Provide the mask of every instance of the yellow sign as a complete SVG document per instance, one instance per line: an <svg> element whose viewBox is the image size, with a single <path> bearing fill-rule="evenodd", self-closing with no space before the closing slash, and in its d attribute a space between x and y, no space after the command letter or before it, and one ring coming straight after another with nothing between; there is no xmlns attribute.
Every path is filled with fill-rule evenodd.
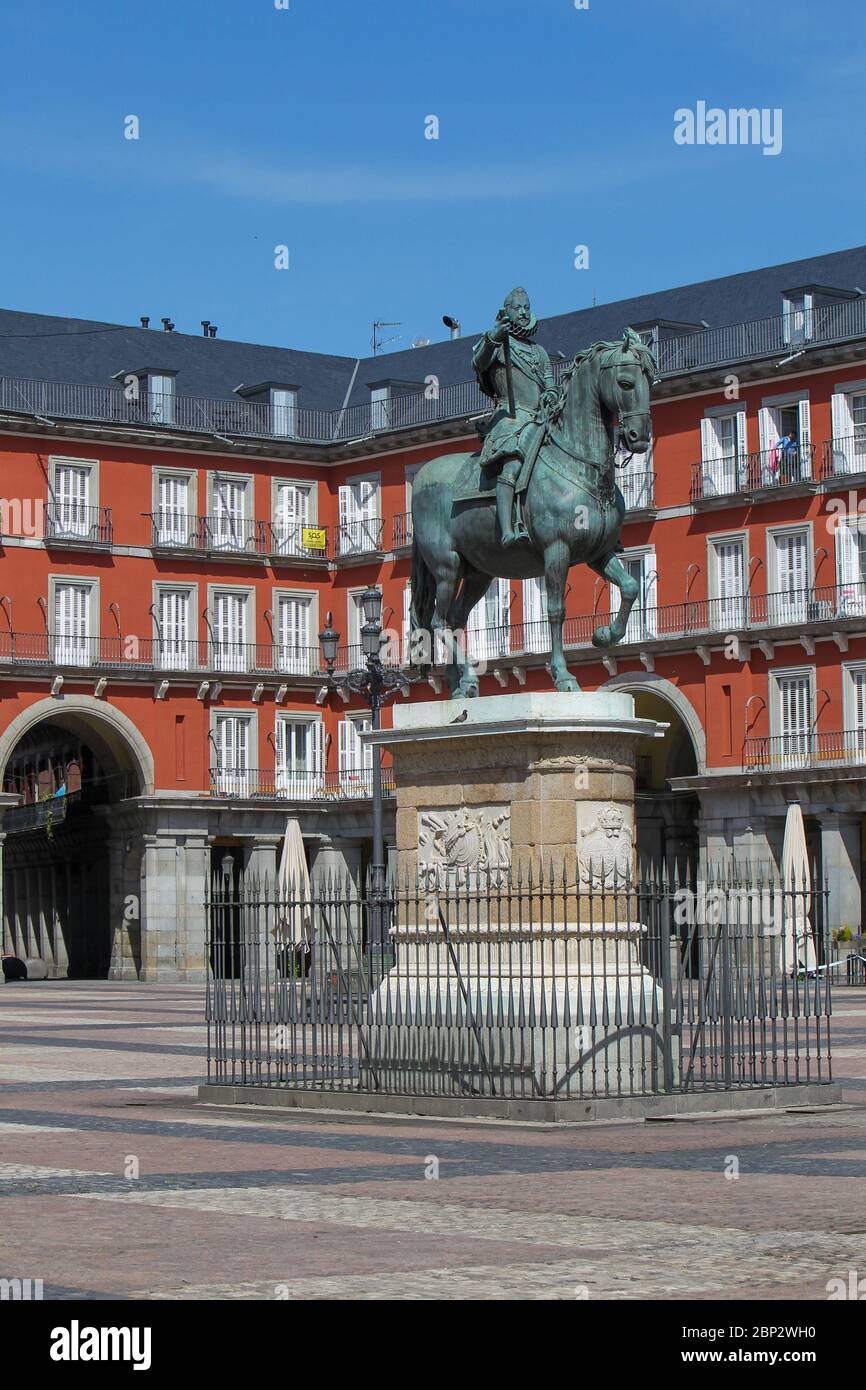
<svg viewBox="0 0 866 1390"><path fill-rule="evenodd" d="M326 531L323 529L307 527L302 527L302 547L308 550L320 550L324 551L326 548Z"/></svg>

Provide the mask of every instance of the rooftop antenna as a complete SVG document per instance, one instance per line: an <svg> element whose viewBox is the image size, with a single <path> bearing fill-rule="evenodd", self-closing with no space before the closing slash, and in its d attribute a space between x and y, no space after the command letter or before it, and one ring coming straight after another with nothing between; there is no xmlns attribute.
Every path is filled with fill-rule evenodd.
<svg viewBox="0 0 866 1390"><path fill-rule="evenodd" d="M379 339L379 330L388 327L393 327L402 326L401 322L393 321L374 321L372 325L372 334L371 343L373 355L377 355L382 349L385 346L391 342L399 339L400 335L393 335L386 339Z"/></svg>

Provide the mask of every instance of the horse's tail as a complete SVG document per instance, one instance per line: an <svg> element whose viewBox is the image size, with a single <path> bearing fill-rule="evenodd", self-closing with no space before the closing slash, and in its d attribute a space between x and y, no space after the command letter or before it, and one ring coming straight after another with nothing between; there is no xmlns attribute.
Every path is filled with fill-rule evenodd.
<svg viewBox="0 0 866 1390"><path fill-rule="evenodd" d="M422 556L416 539L413 549L411 577L410 644L410 663L423 671L432 664L432 625L435 608L436 586L434 577Z"/></svg>

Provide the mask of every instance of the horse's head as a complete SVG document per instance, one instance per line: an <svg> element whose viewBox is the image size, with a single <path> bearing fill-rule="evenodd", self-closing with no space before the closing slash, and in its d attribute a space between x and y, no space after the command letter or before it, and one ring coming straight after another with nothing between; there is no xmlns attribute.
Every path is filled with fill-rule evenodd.
<svg viewBox="0 0 866 1390"><path fill-rule="evenodd" d="M612 417L619 422L621 444L631 453L645 453L649 447L651 436L650 390L656 370L655 360L650 349L631 328L626 328L621 343L607 346L598 356L599 373L598 384L599 396Z"/></svg>

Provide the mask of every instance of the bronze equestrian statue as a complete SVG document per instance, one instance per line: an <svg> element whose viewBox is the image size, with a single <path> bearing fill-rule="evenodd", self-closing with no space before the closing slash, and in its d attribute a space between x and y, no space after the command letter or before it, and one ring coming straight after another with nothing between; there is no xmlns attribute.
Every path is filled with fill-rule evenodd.
<svg viewBox="0 0 866 1390"><path fill-rule="evenodd" d="M570 565L584 562L621 591L621 604L611 623L595 628L593 644L605 649L621 641L639 587L617 557L626 505L615 481L616 438L631 453L646 453L651 439L650 390L657 369L652 352L630 328L618 343L600 342L575 356L557 393L546 352L529 341L535 325L524 290L510 293L493 329L476 346L473 358L481 387L495 401L492 415L482 428L484 442L479 454L451 453L428 461L414 477L412 510L414 535L411 589L411 660L422 668L432 663L438 637L449 651L448 678L453 696L477 696L479 679L466 654L463 637L469 613L484 596L494 576L518 579L544 576L551 641L550 673L557 690L578 691L578 682L567 669L563 648L564 596Z"/></svg>

